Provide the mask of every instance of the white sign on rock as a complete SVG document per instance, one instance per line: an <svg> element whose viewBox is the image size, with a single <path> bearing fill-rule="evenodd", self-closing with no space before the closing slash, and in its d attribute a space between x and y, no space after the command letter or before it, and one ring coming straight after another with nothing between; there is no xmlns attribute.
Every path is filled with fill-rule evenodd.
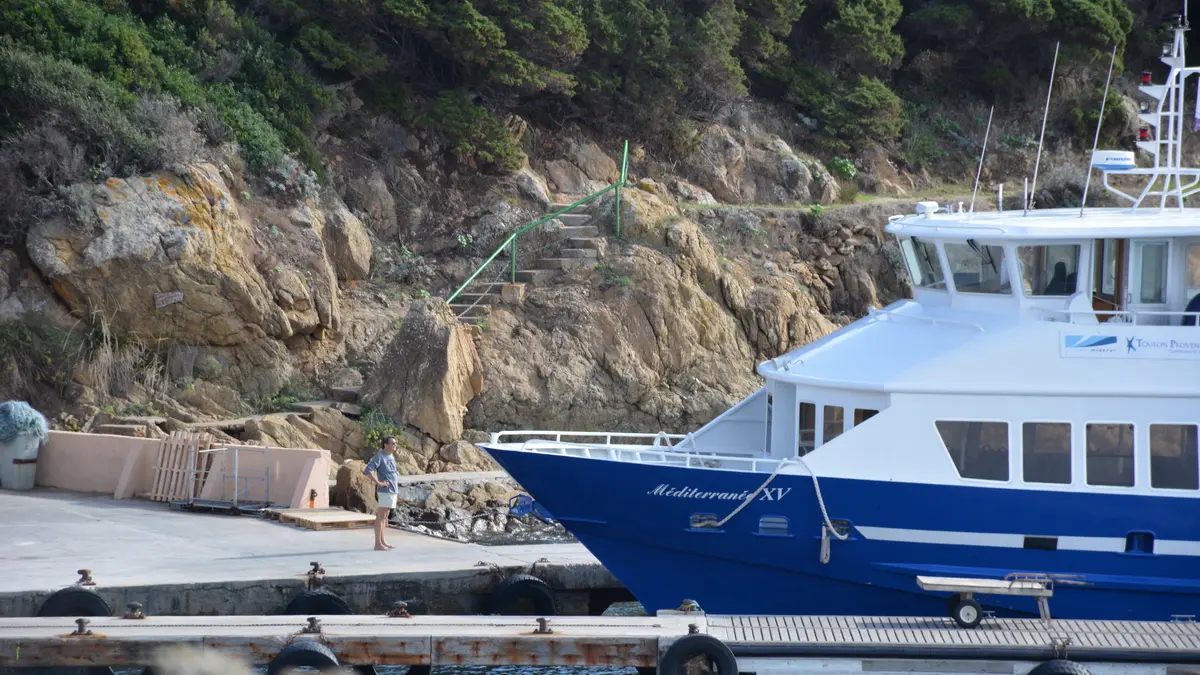
<svg viewBox="0 0 1200 675"><path fill-rule="evenodd" d="M183 292L179 291L174 292L160 293L155 293L155 302L156 308L162 308L182 301L184 297Z"/></svg>

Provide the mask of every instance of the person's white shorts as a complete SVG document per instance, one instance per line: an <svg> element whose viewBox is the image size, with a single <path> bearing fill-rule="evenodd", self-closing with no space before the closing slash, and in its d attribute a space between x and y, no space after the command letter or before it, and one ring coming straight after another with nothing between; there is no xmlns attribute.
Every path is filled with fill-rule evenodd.
<svg viewBox="0 0 1200 675"><path fill-rule="evenodd" d="M378 502L379 507L381 508L394 509L397 503L397 493L385 492L379 491L381 492L377 492Z"/></svg>

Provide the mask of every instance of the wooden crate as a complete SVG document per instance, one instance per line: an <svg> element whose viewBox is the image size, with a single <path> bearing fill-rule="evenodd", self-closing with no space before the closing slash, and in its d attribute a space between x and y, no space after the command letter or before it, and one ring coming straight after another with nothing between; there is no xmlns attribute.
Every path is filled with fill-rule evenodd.
<svg viewBox="0 0 1200 675"><path fill-rule="evenodd" d="M200 454L200 450L206 450L212 447L214 439L210 434L201 432L187 432L175 431L161 441L157 451L154 478L150 492L144 495L152 501L165 502L191 497L199 497L212 465L212 453Z"/></svg>
<svg viewBox="0 0 1200 675"><path fill-rule="evenodd" d="M349 511L338 507L324 508L271 509L264 513L265 517L284 523L288 523L314 530L351 529L371 527L375 521L375 515Z"/></svg>

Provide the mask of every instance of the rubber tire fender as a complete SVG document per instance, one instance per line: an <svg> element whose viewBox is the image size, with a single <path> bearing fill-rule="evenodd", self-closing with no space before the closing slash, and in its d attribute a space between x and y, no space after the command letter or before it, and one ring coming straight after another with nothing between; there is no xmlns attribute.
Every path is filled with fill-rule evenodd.
<svg viewBox="0 0 1200 675"><path fill-rule="evenodd" d="M266 675L278 675L283 669L293 667L310 667L327 673L341 668L337 658L329 648L319 642L307 641L301 641L289 645L282 649L267 667Z"/></svg>
<svg viewBox="0 0 1200 675"><path fill-rule="evenodd" d="M58 590L47 597L36 612L35 617L71 617L75 618L88 617L112 617L112 611L107 602L95 592L86 588L74 586ZM113 668L102 666L91 667L56 667L37 669L40 675L114 675Z"/></svg>
<svg viewBox="0 0 1200 675"><path fill-rule="evenodd" d="M56 591L45 599L35 615L37 617L112 617L112 609L105 600L93 591L78 587L68 587Z"/></svg>
<svg viewBox="0 0 1200 675"><path fill-rule="evenodd" d="M710 635L697 633L684 636L672 643L661 659L658 669L658 675L684 675L684 664L693 657L706 654L712 661L717 675L737 675L738 671L736 659L727 645Z"/></svg>
<svg viewBox="0 0 1200 675"><path fill-rule="evenodd" d="M346 601L336 594L324 589L303 592L293 598L283 610L282 615L301 615L305 616L324 615L350 615L355 614Z"/></svg>
<svg viewBox="0 0 1200 675"><path fill-rule="evenodd" d="M521 599L529 599L534 604L534 613L540 616L556 616L560 613L556 593L546 582L535 576L527 574L516 574L506 579L498 585L491 595L491 613L499 615L515 615L519 613L518 604Z"/></svg>
<svg viewBox="0 0 1200 675"><path fill-rule="evenodd" d="M1028 675L1091 675L1089 671L1082 665L1076 662L1065 659L1055 659L1048 661L1042 662L1029 671Z"/></svg>

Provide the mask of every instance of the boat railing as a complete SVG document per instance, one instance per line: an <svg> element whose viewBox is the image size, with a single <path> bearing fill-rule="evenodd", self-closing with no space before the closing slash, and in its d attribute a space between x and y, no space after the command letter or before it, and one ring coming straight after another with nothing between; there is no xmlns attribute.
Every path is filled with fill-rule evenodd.
<svg viewBox="0 0 1200 675"><path fill-rule="evenodd" d="M582 439L595 440L596 445L631 447L650 447L673 446L687 438L687 434L670 434L662 431L655 433L621 432L558 431L548 430L507 430L491 433L491 443L512 442L520 442L515 437L538 437L538 440L551 440L558 443L569 442L564 439Z"/></svg>
<svg viewBox="0 0 1200 675"><path fill-rule="evenodd" d="M728 455L666 449L656 449L652 446L597 445L533 439L521 443L523 449L544 453L603 460L693 468L707 468L764 473L769 473L775 470L782 460L777 458Z"/></svg>
<svg viewBox="0 0 1200 675"><path fill-rule="evenodd" d="M1194 328L1200 324L1200 312L1151 310L1082 310L1035 308L1046 321L1079 324L1105 323L1116 325L1124 324L1137 325L1172 326L1183 328ZM1166 321L1147 320L1148 317L1164 317ZM1190 317L1194 323L1186 324L1181 320ZM1081 317L1090 317L1090 320L1086 318L1080 322ZM1102 317L1107 317L1107 321L1101 321Z"/></svg>

